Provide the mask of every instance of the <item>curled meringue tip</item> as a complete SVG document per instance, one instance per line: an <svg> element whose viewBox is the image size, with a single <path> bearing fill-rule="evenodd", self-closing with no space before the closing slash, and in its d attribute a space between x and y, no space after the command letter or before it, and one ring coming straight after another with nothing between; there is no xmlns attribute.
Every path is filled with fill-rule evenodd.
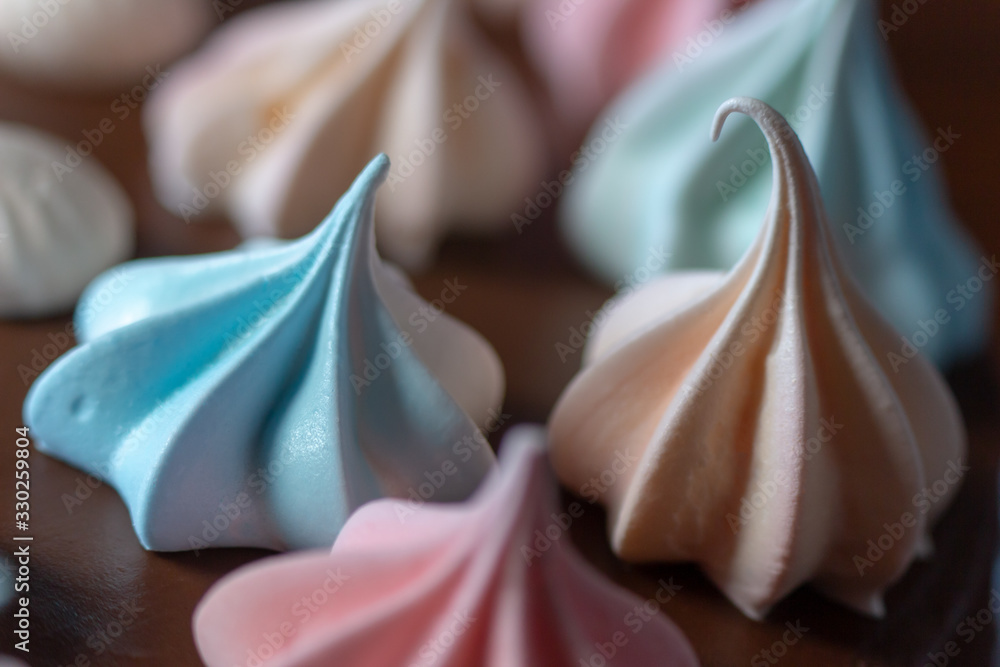
<svg viewBox="0 0 1000 667"><path fill-rule="evenodd" d="M768 104L756 98L741 96L730 98L721 104L715 115L710 132L710 137L713 142L717 141L721 133L722 127L729 116L735 112L742 113L750 117L763 129L776 126L780 130L790 131L786 120L781 114Z"/></svg>

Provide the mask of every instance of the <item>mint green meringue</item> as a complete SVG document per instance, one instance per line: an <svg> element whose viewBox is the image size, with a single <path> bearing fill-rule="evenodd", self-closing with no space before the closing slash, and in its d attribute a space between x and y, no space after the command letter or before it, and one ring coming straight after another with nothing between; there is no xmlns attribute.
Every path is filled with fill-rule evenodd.
<svg viewBox="0 0 1000 667"><path fill-rule="evenodd" d="M295 548L330 545L355 507L386 495L441 501L465 499L491 467L494 455L475 424L484 424L503 398L503 371L495 352L477 333L416 297L400 275L383 266L376 253L372 234L374 197L390 166L382 155L370 163L318 229L298 241L269 243L205 256L148 259L127 263L92 282L78 305L75 324L81 344L51 366L32 386L23 411L41 450L112 483L127 504L139 539L147 549L170 551L220 546Z"/></svg>
<svg viewBox="0 0 1000 667"><path fill-rule="evenodd" d="M562 213L564 229L573 248L590 268L608 280L629 282L653 254L670 254L664 269L730 268L756 237L770 195L770 158L753 123L742 120L714 145L703 130L720 102L735 95L757 97L779 110L792 122L817 173L836 244L864 291L891 323L941 366L975 354L986 343L993 267L989 258L980 258L954 218L941 183L940 155L962 138L962 128L939 127L931 137L925 136L892 77L874 10L862 0L767 0L749 9L712 39L673 54L657 71L639 82L604 113L628 127L621 137L606 144L599 140L603 122L599 120L587 145L602 156L574 172Z"/></svg>

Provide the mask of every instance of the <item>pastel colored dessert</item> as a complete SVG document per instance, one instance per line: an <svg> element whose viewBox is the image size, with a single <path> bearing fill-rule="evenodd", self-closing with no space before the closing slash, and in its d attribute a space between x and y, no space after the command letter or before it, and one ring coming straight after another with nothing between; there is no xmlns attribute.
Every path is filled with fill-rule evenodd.
<svg viewBox="0 0 1000 667"><path fill-rule="evenodd" d="M0 43L0 68L33 83L53 84L73 88L112 88L141 81L151 71L155 74L170 61L192 48L209 28L212 18L208 3L198 0L53 0L42 2L11 0L0 3L0 31L5 37Z"/></svg>
<svg viewBox="0 0 1000 667"><path fill-rule="evenodd" d="M468 15L468 7L456 0L348 0L286 3L246 13L221 28L203 50L175 69L170 80L156 91L145 111L152 175L160 201L188 221L205 211L226 212L245 236L295 236L308 232L326 211L329 189L344 188L374 152L387 152L396 164L380 197L377 229L379 248L386 256L412 269L428 262L440 238L451 228L472 232L506 228L521 199L539 186L545 153L530 99L515 71L479 32Z"/></svg>
<svg viewBox="0 0 1000 667"><path fill-rule="evenodd" d="M316 231L302 239L201 256L138 260L99 277L83 295L75 315L79 346L56 361L32 386L23 411L40 450L111 483L128 506L138 538L147 549L170 551L230 546L282 549L330 545L352 510L383 495L408 496L451 461L449 475L428 494L440 502L466 498L494 463L492 451L475 424L485 422L503 398L503 371L495 352L477 333L418 298L398 272L383 265L375 252L372 230L375 192L390 170L386 156L375 158Z"/></svg>
<svg viewBox="0 0 1000 667"><path fill-rule="evenodd" d="M756 241L730 272L679 272L658 278L611 306L585 348L585 366L558 402L551 419L552 460L560 480L573 489L608 467L618 451L627 450L640 461L600 497L608 511L612 549L627 561L697 562L728 598L749 617L760 618L779 600L807 581L829 597L865 614L883 615L883 592L903 575L916 555L929 552L931 529L956 492L964 471L966 435L957 404L936 368L893 330L863 295L833 245L817 179L794 132L778 112L760 101L737 97L720 107L711 134L716 139L727 116L738 111L753 117L767 138L773 165L772 198ZM921 499L922 490L934 486L936 503Z"/></svg>
<svg viewBox="0 0 1000 667"><path fill-rule="evenodd" d="M52 315L70 310L85 286L102 271L128 258L134 249L133 211L126 195L114 177L92 157L67 167L65 150L59 138L16 124L0 124L0 317L35 317Z"/></svg>
<svg viewBox="0 0 1000 667"><path fill-rule="evenodd" d="M682 73L670 62L634 86L606 112L627 128L586 170L577 172L564 198L562 220L566 236L582 261L608 281L619 281L651 262L651 252L668 255L663 269L729 269L755 239L768 198L768 152L750 123L740 123L716 146L708 144L699 128L720 101L735 93L759 98L783 112L796 130L816 171L828 208L831 239L867 295L890 322L907 337L922 337L922 323L947 315L948 321L921 349L942 367L978 353L987 339L992 293L975 274L990 271L957 224L942 187L940 157L960 138L962 127L944 127L925 137L892 76L873 7L860 0L769 0L750 6ZM596 141L604 127L598 121L593 132Z"/></svg>
<svg viewBox="0 0 1000 667"><path fill-rule="evenodd" d="M683 634L661 613L637 614L644 601L604 578L576 552L565 529L574 520L556 504L557 491L545 454L543 431L523 426L509 433L501 447L501 465L468 503L446 506L381 499L362 508L347 523L331 552L300 553L263 560L236 571L210 589L195 612L193 624L198 651L209 667L243 664L253 656L263 665L303 666L340 664L355 667L382 667L388 665L434 665L438 667L577 667L581 664L608 664L605 655L613 655L613 664L691 666L698 662ZM653 604L662 609L679 590L672 581L664 581ZM567 510L579 517L583 507L577 502Z"/></svg>
<svg viewBox="0 0 1000 667"><path fill-rule="evenodd" d="M698 41L712 40L735 20L735 14L749 4L750 0L601 0L597 2L566 2L562 0L543 0L525 3L524 38L527 50L548 84L560 116L572 127L582 130L615 95L661 60L669 59L681 69L703 48Z"/></svg>

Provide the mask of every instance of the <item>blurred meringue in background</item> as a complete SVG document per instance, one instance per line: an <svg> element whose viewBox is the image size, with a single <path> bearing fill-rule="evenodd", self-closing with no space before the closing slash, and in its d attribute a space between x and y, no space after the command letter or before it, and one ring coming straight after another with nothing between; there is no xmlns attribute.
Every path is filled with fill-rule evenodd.
<svg viewBox="0 0 1000 667"><path fill-rule="evenodd" d="M685 52L698 53L704 44L715 40L753 0L539 0L524 3L524 40L526 49L548 85L560 120L568 124L567 131L582 130L614 95L674 50L680 58L690 58Z"/></svg>
<svg viewBox="0 0 1000 667"><path fill-rule="evenodd" d="M145 112L153 181L162 204L189 221L205 210L228 213L245 236L297 236L310 230L329 208L333 199L375 153L386 152L394 164L379 202L377 228L379 247L388 257L412 269L425 265L449 227L479 232L509 225L508 216L540 182L548 155L529 95L515 70L477 29L463 0L326 0L283 4L245 13L222 28L201 51L176 69L171 79L152 96Z"/></svg>
<svg viewBox="0 0 1000 667"><path fill-rule="evenodd" d="M691 62L664 61L657 70L639 81L605 112L627 128L585 172L578 170L565 198L561 221L571 245L588 266L608 281L618 281L646 262L652 252L669 256L664 268L731 268L757 235L770 192L770 158L754 125L740 121L715 145L704 133L704 121L721 101L735 94L760 98L786 115L800 137L817 174L827 207L832 238L864 292L903 335L942 366L974 355L986 343L992 290L975 288L981 260L946 202L939 159L961 135L961 128L939 128L926 137L892 77L873 8L861 0L766 0L748 8ZM603 129L599 120L593 136Z"/></svg>
<svg viewBox="0 0 1000 667"><path fill-rule="evenodd" d="M202 0L4 0L0 5L0 31L5 37L0 43L0 68L34 84L51 85L76 89L105 89L128 84L142 76L147 67L164 66L193 47L211 26L212 17L209 3Z"/></svg>
<svg viewBox="0 0 1000 667"><path fill-rule="evenodd" d="M114 177L91 155L72 168L64 163L66 152L61 141L55 137L21 125L0 124L0 317L41 317L69 311L84 288L99 273L129 257L132 253L134 240L133 210L125 193Z"/></svg>

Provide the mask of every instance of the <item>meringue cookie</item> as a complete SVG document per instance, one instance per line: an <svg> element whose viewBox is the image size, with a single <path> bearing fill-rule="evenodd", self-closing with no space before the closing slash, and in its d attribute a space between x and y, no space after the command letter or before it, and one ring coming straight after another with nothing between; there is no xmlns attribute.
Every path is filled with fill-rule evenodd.
<svg viewBox="0 0 1000 667"><path fill-rule="evenodd" d="M148 549L168 551L219 546L286 548L329 546L354 507L385 494L407 495L452 459L452 473L434 491L435 500L465 499L492 464L493 454L477 428L502 401L503 370L492 348L472 330L447 316L427 317L427 304L376 256L371 230L375 191L390 169L382 155L368 166L321 226L302 240L203 256L143 260L129 263L95 280L81 299L75 320L81 345L53 364L32 386L24 413L43 451L111 482L128 506L140 541Z"/></svg>
<svg viewBox="0 0 1000 667"><path fill-rule="evenodd" d="M595 2L567 2L563 0L542 0L526 3L523 30L526 49L550 87L558 113L572 127L583 129L612 97L667 54L676 50L683 52L686 39L693 39L703 30L711 40L734 20L734 11L744 7L750 0L602 0Z"/></svg>
<svg viewBox="0 0 1000 667"><path fill-rule="evenodd" d="M511 66L489 47L469 18L467 9L453 0L326 0L318 2L290 3L246 13L223 28L200 53L175 70L172 79L154 93L145 111L154 183L162 203L189 221L203 210L225 210L246 236L295 235L308 232L325 211L329 189L343 188L371 154L382 150L398 161L379 200L378 242L383 254L412 268L425 263L450 224L471 231L503 227L522 197L540 184L543 141L526 91Z"/></svg>
<svg viewBox="0 0 1000 667"><path fill-rule="evenodd" d="M0 33L6 36L0 47L0 67L24 79L73 87L113 87L126 84L141 78L146 68L165 64L194 46L210 26L211 18L207 3L199 0L50 0L7 0L0 4Z"/></svg>
<svg viewBox="0 0 1000 667"><path fill-rule="evenodd" d="M872 7L858 0L770 0L752 6L680 73L673 60L634 87L607 111L628 127L586 171L578 171L565 197L562 221L571 245L589 266L608 280L619 280L648 260L652 248L669 255L666 269L729 269L753 242L768 195L767 150L750 124L741 122L718 146L708 145L698 127L721 100L736 92L762 99L790 117L815 168L827 203L833 241L870 299L896 328L910 336L941 307L951 311L953 290L975 276L979 258L945 202L940 165L929 166L955 140L951 128L941 128L935 137L925 138L891 75ZM951 321L922 350L942 366L980 351L987 338L991 298L982 293L951 314Z"/></svg>
<svg viewBox="0 0 1000 667"><path fill-rule="evenodd" d="M53 315L70 309L89 281L106 269L126 259L132 252L134 238L132 209L126 195L116 180L92 156L72 170L55 171L51 165L63 162L65 150L55 137L21 125L0 124L0 317L31 317Z"/></svg>
<svg viewBox="0 0 1000 667"><path fill-rule="evenodd" d="M521 426L504 438L500 468L466 504L445 507L390 500L376 501L362 508L349 520L330 553L304 553L267 559L238 570L211 588L195 612L193 624L198 651L210 667L245 663L253 653L265 665L350 665L354 667L410 666L467 667L576 667L580 664L597 664L598 647L620 632L628 641L619 645L614 664L685 667L698 664L692 649L678 629L663 614L653 614L638 634L626 621L644 601L603 578L576 553L562 526L555 485L545 457L543 431ZM309 596L313 601L313 614L294 613ZM550 545L540 554L531 546L545 538ZM660 603L668 602L675 591L662 589ZM266 642L277 631L283 642Z"/></svg>
<svg viewBox="0 0 1000 667"><path fill-rule="evenodd" d="M882 592L905 572L915 554L929 546L929 530L954 495L967 439L955 400L936 369L919 354L904 360L901 339L864 298L832 246L817 180L793 131L772 107L744 97L724 103L712 127L715 138L728 114L738 110L751 116L765 133L774 162L772 200L757 240L729 274L679 273L653 281L609 311L586 351L586 366L561 397L551 419L552 458L559 478L573 489L607 468L618 449L629 449L641 460L604 494L613 549L628 561L696 561L737 607L755 619L799 585L809 581L826 595L867 614L882 615ZM919 493L932 484L939 501L924 508ZM871 541L884 548L881 558L869 556ZM889 530L891 549L881 538Z"/></svg>

